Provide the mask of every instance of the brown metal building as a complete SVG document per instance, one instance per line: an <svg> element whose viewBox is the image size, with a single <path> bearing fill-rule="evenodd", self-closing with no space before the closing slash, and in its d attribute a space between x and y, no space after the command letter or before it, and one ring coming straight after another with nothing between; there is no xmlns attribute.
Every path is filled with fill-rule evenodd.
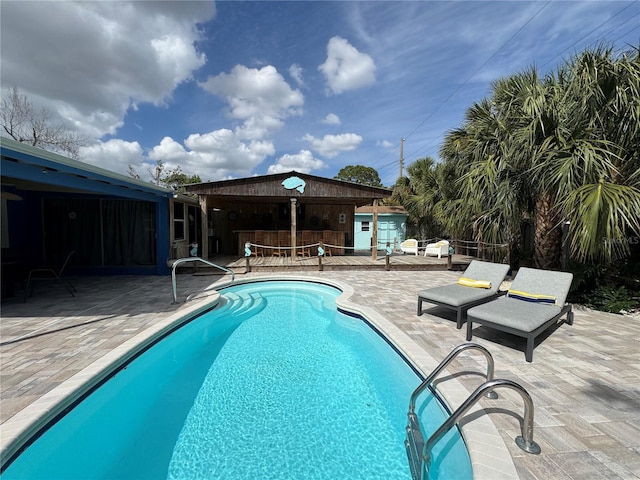
<svg viewBox="0 0 640 480"><path fill-rule="evenodd" d="M259 253L266 255L278 255L276 247L288 247L285 251L294 257L299 253L295 247L321 241L339 248L334 248L335 255L347 253L354 243L354 213L356 206L371 205L376 212L379 200L390 196L392 192L388 189L368 186L291 171L277 174L197 184L186 186L186 193L198 194L203 224L201 256L205 258L217 253L244 255L245 242L269 246ZM378 222L375 213L373 222Z"/></svg>

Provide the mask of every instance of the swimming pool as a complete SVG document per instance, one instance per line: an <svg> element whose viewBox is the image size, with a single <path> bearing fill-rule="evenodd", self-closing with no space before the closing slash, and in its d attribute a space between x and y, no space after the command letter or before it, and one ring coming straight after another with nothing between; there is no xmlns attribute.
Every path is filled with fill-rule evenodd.
<svg viewBox="0 0 640 480"><path fill-rule="evenodd" d="M185 325L143 353L86 398L28 448L3 474L2 478L296 478L410 478L403 443L408 397L420 380L394 350L361 319L338 311L334 301L341 291L329 286L308 282L263 282L238 285L221 290L223 302L217 307ZM464 443L455 430L436 447L430 478L472 478ZM443 420L442 409L432 396L421 403L420 413L427 431L433 431Z"/></svg>

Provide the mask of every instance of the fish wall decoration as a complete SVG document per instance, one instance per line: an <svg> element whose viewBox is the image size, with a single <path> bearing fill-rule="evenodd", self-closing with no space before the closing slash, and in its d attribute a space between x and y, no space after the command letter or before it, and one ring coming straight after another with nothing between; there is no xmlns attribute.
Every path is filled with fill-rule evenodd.
<svg viewBox="0 0 640 480"><path fill-rule="evenodd" d="M303 193L306 186L306 182L302 179L296 176L292 176L284 180L282 184L285 188L290 190L295 189L301 193Z"/></svg>

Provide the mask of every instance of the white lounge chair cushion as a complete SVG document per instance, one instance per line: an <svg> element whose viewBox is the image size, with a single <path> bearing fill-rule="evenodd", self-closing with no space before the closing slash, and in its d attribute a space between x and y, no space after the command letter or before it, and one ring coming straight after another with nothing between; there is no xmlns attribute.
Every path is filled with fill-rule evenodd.
<svg viewBox="0 0 640 480"><path fill-rule="evenodd" d="M513 328L525 332L531 332L561 312L561 307L555 305L535 303L507 297L503 297L493 301L471 308L467 313L468 318L475 319Z"/></svg>
<svg viewBox="0 0 640 480"><path fill-rule="evenodd" d="M400 248L403 252L404 253L412 253L418 256L419 244L418 240L414 239L406 239L406 240L400 243Z"/></svg>
<svg viewBox="0 0 640 480"><path fill-rule="evenodd" d="M446 240L442 240L435 243L428 244L427 247L431 248L435 248L439 247L448 246L449 244L450 243Z"/></svg>

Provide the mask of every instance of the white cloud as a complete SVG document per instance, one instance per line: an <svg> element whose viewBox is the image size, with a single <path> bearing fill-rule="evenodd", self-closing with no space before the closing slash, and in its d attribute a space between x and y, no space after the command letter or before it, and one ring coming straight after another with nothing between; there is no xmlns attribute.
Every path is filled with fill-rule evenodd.
<svg viewBox="0 0 640 480"><path fill-rule="evenodd" d="M193 46L189 39L186 40L177 35L164 35L162 38L152 39L150 43L155 52L156 64L159 68L161 74L171 86L175 86L179 84L187 78L191 77L192 72L205 64L206 58L204 54L194 52Z"/></svg>
<svg viewBox="0 0 640 480"><path fill-rule="evenodd" d="M394 144L391 142L387 140L380 140L376 142L376 145L380 146L384 148L390 148L394 147Z"/></svg>
<svg viewBox="0 0 640 480"><path fill-rule="evenodd" d="M149 159L156 161L160 160L167 166L178 166L189 161L189 157L190 155L181 144L177 142L172 138L167 136L162 139L159 145L155 146L148 154Z"/></svg>
<svg viewBox="0 0 640 480"><path fill-rule="evenodd" d="M332 93L337 94L367 86L375 83L375 77L376 67L374 61L369 55L360 52L346 40L337 36L330 39L327 48L327 60L317 68L324 74L329 88Z"/></svg>
<svg viewBox="0 0 640 480"><path fill-rule="evenodd" d="M115 2L26 2L11 1L2 3L1 27L2 33L2 66L0 82L5 89L16 85L37 107L45 106L66 125L75 127L81 133L96 137L114 133L122 124L127 111L140 103L164 104L178 85L192 78L192 73L206 63L206 57L194 46L201 36L198 25L215 16L214 2L180 2L179 8L166 2L119 1Z"/></svg>
<svg viewBox="0 0 640 480"><path fill-rule="evenodd" d="M286 172L294 170L301 173L309 173L313 170L321 169L326 167L325 163L318 159L314 158L312 153L308 150L302 150L297 154L286 154L277 159L275 164L270 165L267 172L269 174L273 174Z"/></svg>
<svg viewBox="0 0 640 480"><path fill-rule="evenodd" d="M236 65L229 74L224 73L210 77L200 85L203 89L224 99L229 105L228 114L230 118L242 121L242 125L238 128L236 133L239 138L260 140L280 129L284 124L283 120L288 117L301 115L304 102L304 97L299 90L293 90L273 66L269 65L256 70L242 65Z"/></svg>
<svg viewBox="0 0 640 480"><path fill-rule="evenodd" d="M332 135L326 135L321 139L315 137L307 133L303 138L305 141L309 142L313 150L328 158L332 158L338 155L342 151L351 151L356 149L363 140L361 136L351 133L344 133L346 134Z"/></svg>
<svg viewBox="0 0 640 480"><path fill-rule="evenodd" d="M330 113L322 120L322 123L332 125L340 125L341 121L339 117L336 114Z"/></svg>
<svg viewBox="0 0 640 480"><path fill-rule="evenodd" d="M289 68L289 75L295 80L298 85L298 86L302 87L305 85L304 82L302 75L302 71L303 71L302 67L297 64L292 64Z"/></svg>
<svg viewBox="0 0 640 480"><path fill-rule="evenodd" d="M138 142L129 142L118 139L111 139L105 142L99 142L89 146L81 147L80 154L84 161L98 167L103 168L118 173L126 175L128 171L128 166L131 165L137 169L142 165L143 155L143 150Z"/></svg>
<svg viewBox="0 0 640 480"><path fill-rule="evenodd" d="M192 134L181 144L170 137L163 138L160 144L154 147L148 155L149 159L154 161L161 160L167 169L172 169L179 166L184 173L190 174L198 174L203 181L211 181L226 178L233 174L246 176L267 157L275 154L275 149L271 141L261 141L257 140L246 142L241 141L233 131L226 129L222 129L203 134Z"/></svg>

